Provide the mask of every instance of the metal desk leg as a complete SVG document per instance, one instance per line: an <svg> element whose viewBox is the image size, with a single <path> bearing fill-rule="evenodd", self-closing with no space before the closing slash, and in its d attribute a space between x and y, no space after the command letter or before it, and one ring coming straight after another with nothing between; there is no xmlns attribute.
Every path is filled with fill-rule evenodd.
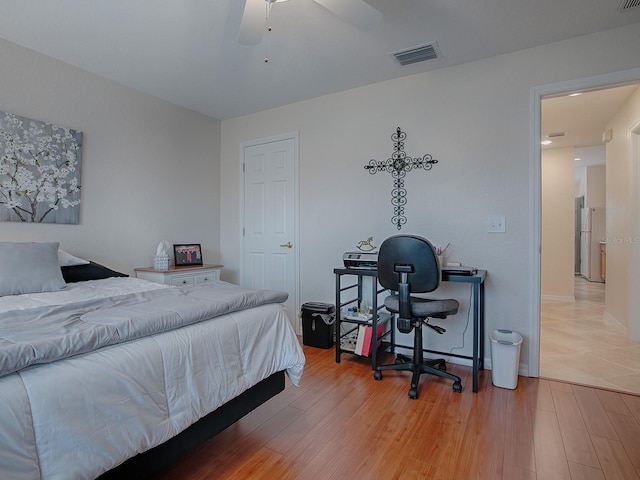
<svg viewBox="0 0 640 480"><path fill-rule="evenodd" d="M484 281L479 286L479 294L480 316L479 320L480 324L479 351L480 351L479 366L480 370L484 370L485 346L485 313L484 290Z"/></svg>
<svg viewBox="0 0 640 480"><path fill-rule="evenodd" d="M480 317L481 304L480 295L480 287L477 283L473 285L473 357L472 361L473 365L473 372L472 376L473 380L473 392L478 392L478 387L479 363L480 337L480 330L483 329L480 323L481 318Z"/></svg>
<svg viewBox="0 0 640 480"><path fill-rule="evenodd" d="M340 335L341 328L340 324L341 318L340 319L341 311L340 313L341 293L341 279L339 274L335 274L335 315L336 315L334 324L335 334L335 345L336 363L340 363L341 352L340 343L341 340Z"/></svg>

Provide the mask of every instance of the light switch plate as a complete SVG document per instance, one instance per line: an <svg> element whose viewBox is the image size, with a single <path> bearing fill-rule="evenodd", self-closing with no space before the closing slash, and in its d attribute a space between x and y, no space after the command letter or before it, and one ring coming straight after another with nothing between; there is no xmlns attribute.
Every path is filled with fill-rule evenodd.
<svg viewBox="0 0 640 480"><path fill-rule="evenodd" d="M506 221L505 216L493 215L488 216L488 233L506 233Z"/></svg>

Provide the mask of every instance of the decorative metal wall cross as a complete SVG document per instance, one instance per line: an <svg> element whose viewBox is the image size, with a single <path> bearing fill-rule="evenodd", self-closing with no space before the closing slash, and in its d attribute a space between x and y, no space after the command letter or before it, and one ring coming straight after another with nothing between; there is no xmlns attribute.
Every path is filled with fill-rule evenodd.
<svg viewBox="0 0 640 480"><path fill-rule="evenodd" d="M391 202L394 208L394 214L390 221L400 230L407 220L404 214L404 206L407 202L407 192L404 186L404 178L409 171L420 168L427 170L431 170L434 164L438 163L438 160L432 158L432 154L427 154L418 159L408 157L404 151L404 141L407 135L398 127L395 133L392 134L391 138L394 143L394 151L391 157L384 161L370 160L368 165L363 167L372 175L376 173L385 171L391 173L394 180L394 185L391 195Z"/></svg>

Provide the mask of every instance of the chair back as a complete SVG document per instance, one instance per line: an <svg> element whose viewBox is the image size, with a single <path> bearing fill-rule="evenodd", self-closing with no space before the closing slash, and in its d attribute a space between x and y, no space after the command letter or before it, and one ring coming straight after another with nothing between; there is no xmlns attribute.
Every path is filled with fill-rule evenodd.
<svg viewBox="0 0 640 480"><path fill-rule="evenodd" d="M394 291L399 291L400 275L395 267L404 265L409 266L412 273L408 273L408 281L410 293L421 293L434 291L438 288L441 276L440 267L435 248L427 239L412 235L397 235L388 238L381 244L378 255L378 280L383 287Z"/></svg>

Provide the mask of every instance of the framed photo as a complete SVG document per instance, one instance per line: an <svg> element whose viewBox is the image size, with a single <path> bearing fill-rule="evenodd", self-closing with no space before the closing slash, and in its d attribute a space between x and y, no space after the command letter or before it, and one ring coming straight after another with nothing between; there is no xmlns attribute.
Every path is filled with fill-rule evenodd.
<svg viewBox="0 0 640 480"><path fill-rule="evenodd" d="M176 267L183 266L198 265L202 265L203 263L200 244L173 244L175 264Z"/></svg>

